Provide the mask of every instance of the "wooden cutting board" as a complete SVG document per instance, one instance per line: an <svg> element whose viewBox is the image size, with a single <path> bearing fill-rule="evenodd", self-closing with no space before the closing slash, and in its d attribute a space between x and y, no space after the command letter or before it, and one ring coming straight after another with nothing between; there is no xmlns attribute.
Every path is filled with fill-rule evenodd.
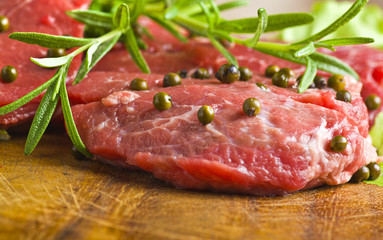
<svg viewBox="0 0 383 240"><path fill-rule="evenodd" d="M149 173L121 169L89 160L79 161L73 158L70 152L71 144L67 137L62 134L47 134L31 157L23 157L24 136L13 137L9 142L0 142L0 239L190 239L351 239L383 239L383 188L365 184L347 184L342 186L324 187L297 193L284 197L271 197L267 198L180 190L152 177Z"/></svg>

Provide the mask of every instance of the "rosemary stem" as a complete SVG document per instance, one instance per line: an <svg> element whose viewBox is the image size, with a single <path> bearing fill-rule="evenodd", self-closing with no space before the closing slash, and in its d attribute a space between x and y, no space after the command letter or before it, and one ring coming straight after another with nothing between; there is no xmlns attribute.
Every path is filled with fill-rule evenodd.
<svg viewBox="0 0 383 240"><path fill-rule="evenodd" d="M265 42L259 41L255 47L252 47L257 50L257 49L261 49L274 50L284 52L289 52L290 50L289 46L288 44L284 44L269 42Z"/></svg>
<svg viewBox="0 0 383 240"><path fill-rule="evenodd" d="M115 29L102 36L96 39L95 41L104 42L113 38L116 37L116 36L121 34L121 30L117 29Z"/></svg>
<svg viewBox="0 0 383 240"><path fill-rule="evenodd" d="M288 52L293 49L291 47L289 44L285 44L270 42L259 41L255 47L252 48L257 50L260 49L271 50L275 50L284 52ZM235 43L242 45L247 45L247 39L235 38L233 38Z"/></svg>
<svg viewBox="0 0 383 240"><path fill-rule="evenodd" d="M203 23L199 21L189 17L182 14L179 14L173 19L181 25L185 26L187 28L196 32L200 32L205 33L209 27L208 25Z"/></svg>
<svg viewBox="0 0 383 240"><path fill-rule="evenodd" d="M121 31L117 29L113 30L104 35L100 36L102 37L97 38L89 43L77 49L68 55L74 57L82 52L86 50L91 46L97 41L97 42L101 42L101 43L111 39L116 36L122 33L121 32Z"/></svg>
<svg viewBox="0 0 383 240"><path fill-rule="evenodd" d="M94 41L93 41L89 43L83 46L82 46L71 53L69 55L73 57L74 57L82 52L86 50L93 44L94 44Z"/></svg>
<svg viewBox="0 0 383 240"><path fill-rule="evenodd" d="M165 4L161 3L155 3L151 4L147 4L145 7L145 8L144 12L146 13L161 12L161 13L163 12L165 8Z"/></svg>

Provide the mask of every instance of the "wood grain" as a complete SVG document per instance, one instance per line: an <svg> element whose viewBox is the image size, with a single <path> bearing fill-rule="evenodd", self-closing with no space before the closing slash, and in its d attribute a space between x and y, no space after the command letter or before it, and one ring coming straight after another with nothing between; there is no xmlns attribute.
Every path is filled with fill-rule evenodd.
<svg viewBox="0 0 383 240"><path fill-rule="evenodd" d="M75 160L71 155L70 150L71 145L67 137L60 134L47 134L31 157L23 157L24 136L15 137L10 141L0 143L0 239L187 239L383 239L383 188L365 184L347 184L342 186L324 187L297 193L286 197L272 197L268 198L178 190L144 172L120 169L104 164L88 160L84 161Z"/></svg>

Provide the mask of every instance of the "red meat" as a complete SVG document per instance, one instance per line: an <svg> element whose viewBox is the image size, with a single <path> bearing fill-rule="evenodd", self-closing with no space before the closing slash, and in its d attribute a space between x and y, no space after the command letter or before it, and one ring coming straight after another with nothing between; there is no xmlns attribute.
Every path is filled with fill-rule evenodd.
<svg viewBox="0 0 383 240"><path fill-rule="evenodd" d="M184 80L181 86L162 88L156 77L147 79L152 88L147 91L124 91L116 92L98 102L72 107L74 118L80 134L87 148L99 159L121 166L135 166L150 172L155 176L182 188L240 193L256 195L281 195L324 184L339 184L347 182L355 171L366 164L377 159L376 150L372 147L368 132L368 121L367 110L359 93L361 85L348 77L347 87L353 94L352 104L336 100L334 91L330 89L322 90L310 89L300 95L290 86L287 90L270 85L270 79L256 76L249 82L237 82L233 84L222 84L215 80ZM168 110L160 112L154 108L152 101L154 94L163 90L172 96L173 106ZM242 110L242 104L247 97L257 97L263 106L257 117L247 117ZM212 106L215 111L215 118L212 124L204 126L197 121L197 111L204 104ZM328 144L335 135L344 135L348 140L347 149L341 153L334 153ZM265 83L269 91L263 91L255 85L255 81ZM89 81L83 81L84 87Z"/></svg>
<svg viewBox="0 0 383 240"><path fill-rule="evenodd" d="M20 98L51 78L57 69L45 69L38 66L30 61L30 57L36 57L40 58L46 56L46 49L33 45L25 44L8 38L8 35L13 32L38 32L59 35L69 35L81 38L83 30L82 25L74 21L65 14L66 11L85 6L91 0L35 0L31 1L17 0L2 0L0 3L0 14L9 18L10 24L9 30L0 34L0 69L7 65L13 65L18 71L18 77L14 83L5 83L0 80L0 106L6 105ZM41 97L35 99L30 103L19 109L15 112L0 116L0 127L3 128L31 119L34 115ZM81 58L76 58L73 62L68 78L72 78L80 63Z"/></svg>
<svg viewBox="0 0 383 240"><path fill-rule="evenodd" d="M158 74L154 74L132 73L132 74L116 72L92 72L78 84L68 88L68 95L71 101L71 104L81 104L93 102L98 101L107 96L115 92L124 90L128 90L131 88L129 86L131 81L135 78L141 78L146 80L150 88L162 86L163 75Z"/></svg>
<svg viewBox="0 0 383 240"><path fill-rule="evenodd" d="M357 46L349 47L345 46L336 48L338 49L334 52L327 50L322 51L326 53L334 56L344 61L350 65L360 76L360 80L363 84L363 88L361 94L363 98L365 98L372 94L378 95L383 101L383 51L366 46L361 45ZM383 111L383 104L377 110L369 111L369 118L370 126L372 126L376 117L379 113Z"/></svg>

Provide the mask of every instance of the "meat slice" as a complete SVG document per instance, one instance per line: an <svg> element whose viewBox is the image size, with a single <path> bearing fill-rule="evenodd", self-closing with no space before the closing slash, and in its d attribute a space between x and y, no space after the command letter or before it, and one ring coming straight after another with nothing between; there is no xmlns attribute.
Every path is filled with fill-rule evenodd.
<svg viewBox="0 0 383 240"><path fill-rule="evenodd" d="M8 35L13 32L38 32L59 35L69 35L77 37L81 37L83 32L83 26L69 18L65 12L76 8L82 8L86 7L90 0L33 0L29 1L21 0L2 0L0 3L0 14L9 18L10 24L9 30L0 34L0 69L7 65L13 65L18 71L18 77L14 83L5 83L0 80L0 106L6 105L20 98L51 78L57 69L48 69L40 67L30 61L30 57L46 57L46 49L40 47L19 42L8 38ZM35 99L30 103L21 108L15 113L10 113L0 117L0 127L3 128L26 121L33 117L41 97ZM68 77L73 77L80 64L81 58L74 58Z"/></svg>
<svg viewBox="0 0 383 240"><path fill-rule="evenodd" d="M80 134L87 148L100 160L107 161L120 166L135 166L150 172L155 176L181 188L241 193L255 195L284 195L292 192L325 184L335 185L347 182L355 171L364 165L377 159L376 150L372 147L368 132L368 118L366 108L361 97L357 93L361 86L352 79L348 78L348 88L352 89L353 99L350 104L335 99L335 92L329 89L325 90L310 89L302 94L297 94L294 88L283 89L268 84L271 80L255 76L250 82L237 82L233 84L222 84L215 80L202 81L185 79L182 86L162 88L156 85L147 91L132 91L126 90L113 93L100 101L72 107L74 118ZM160 112L152 105L153 96L161 90L172 96L173 106L168 110ZM242 110L242 104L248 97L256 97L262 103L262 109L257 117L247 117ZM204 126L197 121L197 111L204 104L212 106L215 112L215 118L212 124ZM332 138L337 135L343 135L349 140L345 152L336 153L331 150L329 144ZM268 92L261 90L253 82L264 82L268 88Z"/></svg>

